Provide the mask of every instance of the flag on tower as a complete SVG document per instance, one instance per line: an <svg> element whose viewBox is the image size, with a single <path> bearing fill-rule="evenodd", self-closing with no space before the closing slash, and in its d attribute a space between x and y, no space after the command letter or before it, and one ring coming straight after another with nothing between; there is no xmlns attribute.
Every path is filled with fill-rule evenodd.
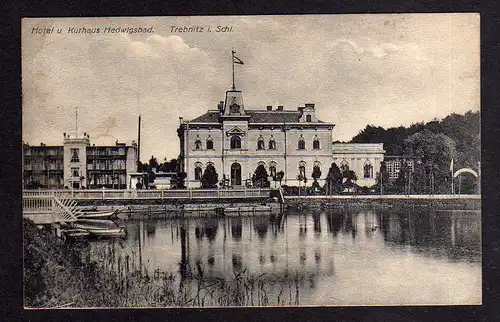
<svg viewBox="0 0 500 322"><path fill-rule="evenodd" d="M243 65L244 64L242 60L235 56L233 56L234 58L234 63Z"/></svg>

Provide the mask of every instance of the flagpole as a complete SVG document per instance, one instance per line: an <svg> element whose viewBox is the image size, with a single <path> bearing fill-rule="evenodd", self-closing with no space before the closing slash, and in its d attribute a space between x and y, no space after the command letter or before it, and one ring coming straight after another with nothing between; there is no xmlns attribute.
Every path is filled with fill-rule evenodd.
<svg viewBox="0 0 500 322"><path fill-rule="evenodd" d="M232 52L232 89L234 92L235 88L235 84L234 67L234 53L235 53L233 49Z"/></svg>
<svg viewBox="0 0 500 322"><path fill-rule="evenodd" d="M455 194L454 189L454 174L453 176L454 164L453 159L452 159L450 168L451 174L451 191L453 196Z"/></svg>

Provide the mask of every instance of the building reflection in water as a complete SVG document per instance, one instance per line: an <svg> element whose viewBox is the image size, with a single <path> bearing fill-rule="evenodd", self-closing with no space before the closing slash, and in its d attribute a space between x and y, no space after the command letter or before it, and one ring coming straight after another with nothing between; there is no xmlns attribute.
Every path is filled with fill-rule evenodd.
<svg viewBox="0 0 500 322"><path fill-rule="evenodd" d="M130 221L126 223L130 235L124 244L139 255L138 259L141 263L157 257L157 265L165 266L150 268L170 269L174 264L179 273L187 277L189 272L201 271L207 277L234 277L234 272L247 272L256 276L264 273L267 280L282 280L293 283L293 278L298 278L305 289L317 288L326 277L336 279L336 270L346 269L344 257L349 256L350 247L356 247L356 251L362 252L376 244L377 249L410 256L421 255L428 257L440 258L444 256L452 261L480 261L480 212L435 211L424 209L397 211L393 209L357 211L342 209L291 213L286 216L245 216L148 221ZM356 239L356 243L343 243L347 241ZM369 256L378 256L370 252ZM257 236L252 241L252 234Z"/></svg>
<svg viewBox="0 0 500 322"><path fill-rule="evenodd" d="M313 217L314 225L314 229L313 227L314 233L314 235L317 236L321 235L321 214L318 212L313 212L312 217Z"/></svg>
<svg viewBox="0 0 500 322"><path fill-rule="evenodd" d="M253 217L253 227L255 231L258 235L260 240L262 240L266 238L268 230L269 224L269 217L267 216L255 216L257 217Z"/></svg>
<svg viewBox="0 0 500 322"><path fill-rule="evenodd" d="M243 226L242 225L242 221L241 217L232 217L228 219L231 223L231 235L233 240L236 241L240 241L242 237Z"/></svg>

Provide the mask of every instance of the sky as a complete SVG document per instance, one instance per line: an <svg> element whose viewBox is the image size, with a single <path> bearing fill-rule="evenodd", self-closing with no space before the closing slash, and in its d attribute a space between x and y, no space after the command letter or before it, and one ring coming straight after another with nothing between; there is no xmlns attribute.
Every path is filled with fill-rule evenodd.
<svg viewBox="0 0 500 322"><path fill-rule="evenodd" d="M306 103L314 103L319 120L335 124L332 141L348 141L369 124L386 128L443 118L450 114L480 110L480 14L388 14L257 16L236 16L81 18L31 18L22 20L22 131L23 141L33 145L62 145L63 132L74 136L76 129L76 110L78 110L78 133L88 132L92 144L100 145L115 144L116 140L130 144L137 136L138 115L142 118L141 141L141 161L147 161L153 154L160 161L177 157L179 152L177 132L180 117L190 120L216 107L232 84L231 49L245 64L235 66L236 89L243 91L245 109L265 109L267 105L284 105L284 109L295 110ZM105 33L105 28L143 28L148 32L126 33ZM174 27L198 27L203 27L203 32L177 32ZM230 32L216 32L217 26L233 27ZM94 33L76 33L82 27ZM43 33L44 28L51 29L53 33Z"/></svg>

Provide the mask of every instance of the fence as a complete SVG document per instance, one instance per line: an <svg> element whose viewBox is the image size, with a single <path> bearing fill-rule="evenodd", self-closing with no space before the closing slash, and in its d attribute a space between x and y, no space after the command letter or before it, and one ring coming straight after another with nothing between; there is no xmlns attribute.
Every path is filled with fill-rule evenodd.
<svg viewBox="0 0 500 322"><path fill-rule="evenodd" d="M249 188L244 189L197 189L175 190L112 190L108 189L96 190L27 190L23 191L23 199L27 200L40 197L50 197L54 196L60 199L85 200L105 200L114 199L118 200L129 199L211 199L238 198L262 198L269 197L271 189Z"/></svg>
<svg viewBox="0 0 500 322"><path fill-rule="evenodd" d="M37 223L46 223L68 221L76 221L76 216L79 212L75 201L69 198L65 198L63 194L55 193L51 191L31 191L23 193L23 216L32 220Z"/></svg>

